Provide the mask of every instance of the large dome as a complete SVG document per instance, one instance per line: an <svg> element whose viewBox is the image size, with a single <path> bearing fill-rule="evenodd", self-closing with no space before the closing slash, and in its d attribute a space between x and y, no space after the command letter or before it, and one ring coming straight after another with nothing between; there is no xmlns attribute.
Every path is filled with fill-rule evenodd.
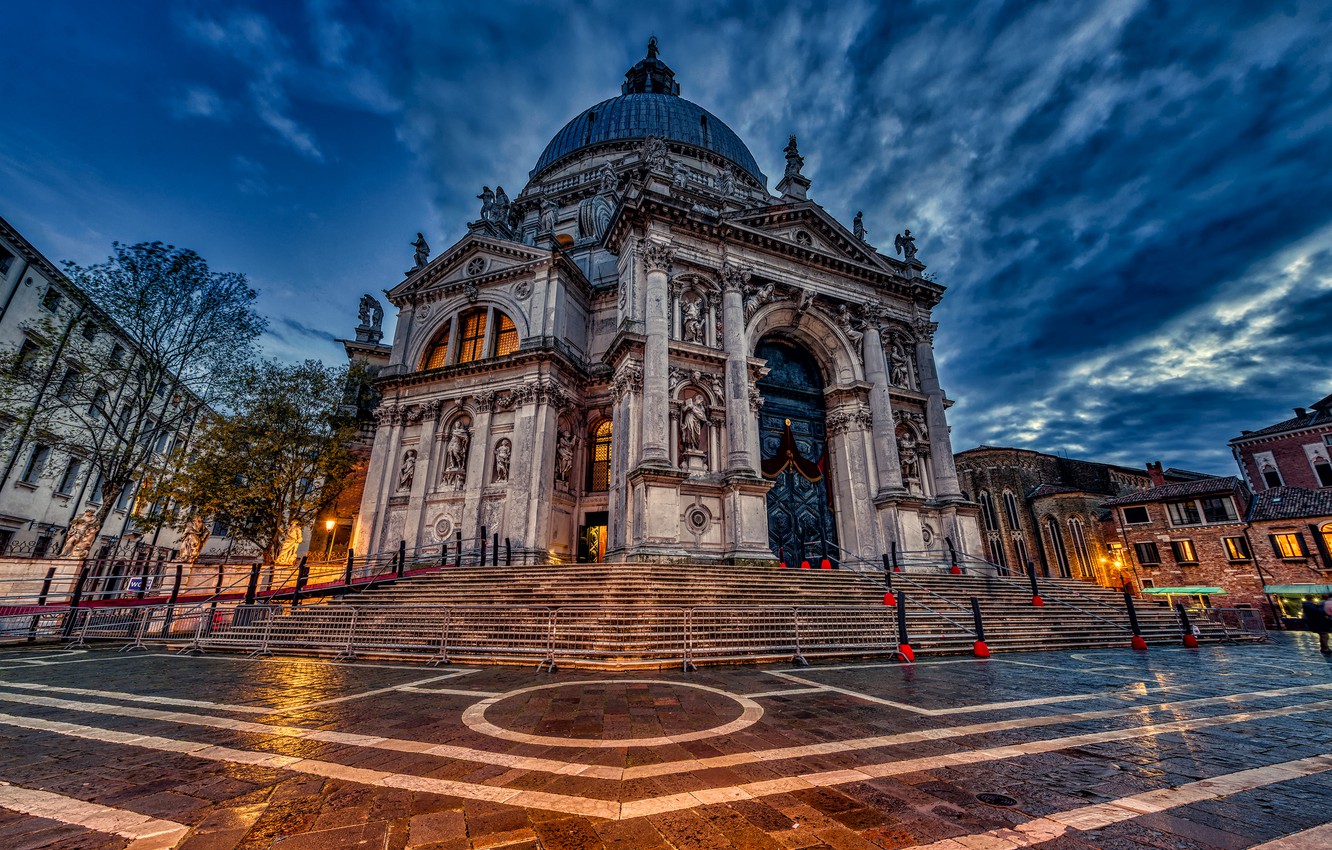
<svg viewBox="0 0 1332 850"><path fill-rule="evenodd" d="M599 103L582 112L562 128L546 147L529 176L533 178L552 165L576 151L606 142L645 139L649 136L686 144L718 154L766 186L766 179L748 148L726 124L703 108L678 96L679 88L670 69L656 57L654 42L650 45L648 57L628 71L621 95Z"/></svg>

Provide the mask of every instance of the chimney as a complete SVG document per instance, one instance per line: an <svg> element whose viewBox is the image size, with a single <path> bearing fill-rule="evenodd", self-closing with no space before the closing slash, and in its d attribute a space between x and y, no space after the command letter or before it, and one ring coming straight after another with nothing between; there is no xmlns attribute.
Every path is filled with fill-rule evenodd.
<svg viewBox="0 0 1332 850"><path fill-rule="evenodd" d="M1302 419L1307 416L1308 412L1305 408L1301 407L1296 407L1292 409L1297 417Z"/></svg>
<svg viewBox="0 0 1332 850"><path fill-rule="evenodd" d="M1160 487L1166 484L1161 462L1150 462L1146 464L1146 468L1151 478L1154 487Z"/></svg>

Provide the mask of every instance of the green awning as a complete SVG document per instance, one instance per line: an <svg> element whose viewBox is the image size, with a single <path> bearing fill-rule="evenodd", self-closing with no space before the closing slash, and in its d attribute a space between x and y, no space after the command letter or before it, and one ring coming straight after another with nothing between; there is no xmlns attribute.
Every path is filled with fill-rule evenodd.
<svg viewBox="0 0 1332 850"><path fill-rule="evenodd" d="M1319 596L1332 593L1332 585L1326 584L1294 584L1292 585L1270 585L1263 588L1263 594L1282 596L1288 595L1297 596Z"/></svg>
<svg viewBox="0 0 1332 850"><path fill-rule="evenodd" d="M1207 586L1196 586L1194 587L1159 587L1143 588L1141 592L1145 595L1188 595L1192 596L1203 595L1227 595L1221 587Z"/></svg>

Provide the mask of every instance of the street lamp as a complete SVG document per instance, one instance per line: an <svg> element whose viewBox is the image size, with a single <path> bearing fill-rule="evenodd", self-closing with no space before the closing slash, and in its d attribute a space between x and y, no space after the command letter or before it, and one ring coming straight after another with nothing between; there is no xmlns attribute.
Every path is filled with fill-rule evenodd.
<svg viewBox="0 0 1332 850"><path fill-rule="evenodd" d="M336 527L336 519L330 518L325 521L325 526L327 539L325 561L331 560L331 552L334 536L334 530Z"/></svg>

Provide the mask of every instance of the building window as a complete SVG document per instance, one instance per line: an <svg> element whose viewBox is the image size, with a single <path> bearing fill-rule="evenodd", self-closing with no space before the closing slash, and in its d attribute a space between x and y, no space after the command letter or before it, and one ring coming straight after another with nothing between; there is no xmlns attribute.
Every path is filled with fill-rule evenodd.
<svg viewBox="0 0 1332 850"><path fill-rule="evenodd" d="M63 401L69 401L74 392L81 374L76 368L67 368L58 385L57 390L57 397Z"/></svg>
<svg viewBox="0 0 1332 850"><path fill-rule="evenodd" d="M1326 453L1313 445L1310 460L1311 464L1320 487L1332 487L1332 463L1330 463Z"/></svg>
<svg viewBox="0 0 1332 850"><path fill-rule="evenodd" d="M125 352L125 348L117 343L112 348L109 359L112 366L122 366Z"/></svg>
<svg viewBox="0 0 1332 850"><path fill-rule="evenodd" d="M100 473L97 477L91 493L88 499L88 504L101 504L103 500L103 478Z"/></svg>
<svg viewBox="0 0 1332 850"><path fill-rule="evenodd" d="M1150 516L1147 507L1143 506L1134 506L1121 509L1125 525L1130 525L1145 524L1150 522Z"/></svg>
<svg viewBox="0 0 1332 850"><path fill-rule="evenodd" d="M448 320L444 324L428 351L423 369L429 370L443 367L448 364L448 348L452 326L452 320Z"/></svg>
<svg viewBox="0 0 1332 850"><path fill-rule="evenodd" d="M59 307L63 298L60 291L54 287L48 287L48 288L42 299L41 304L43 308L54 313Z"/></svg>
<svg viewBox="0 0 1332 850"><path fill-rule="evenodd" d="M1002 541L1002 537L997 534L991 534L988 539L992 562L1007 571L1008 566L1006 552Z"/></svg>
<svg viewBox="0 0 1332 850"><path fill-rule="evenodd" d="M1069 518L1069 528L1074 550L1080 562L1081 575L1090 577L1093 573L1091 560L1083 523L1078 517Z"/></svg>
<svg viewBox="0 0 1332 850"><path fill-rule="evenodd" d="M90 321L85 323L81 331L81 333L84 339L90 342L94 341L98 331L98 325L94 322Z"/></svg>
<svg viewBox="0 0 1332 850"><path fill-rule="evenodd" d="M1307 553L1302 536L1296 532L1280 533L1270 535L1271 542L1278 557L1285 559L1300 558L1306 557Z"/></svg>
<svg viewBox="0 0 1332 850"><path fill-rule="evenodd" d="M1198 562L1195 548L1191 539L1182 539L1180 540L1172 540L1170 543L1173 555L1177 563L1186 564L1195 564Z"/></svg>
<svg viewBox="0 0 1332 850"><path fill-rule="evenodd" d="M1324 554L1332 553L1332 522L1321 525L1320 532L1323 542ZM1332 563L1326 566L1332 569Z"/></svg>
<svg viewBox="0 0 1332 850"><path fill-rule="evenodd" d="M1251 554L1247 539L1243 537L1227 537L1223 539L1223 544L1228 559L1232 561L1244 561L1251 560Z"/></svg>
<svg viewBox="0 0 1332 850"><path fill-rule="evenodd" d="M476 308L465 313L460 317L459 336L459 351L457 362L461 364L475 361L482 358L487 319L487 310L483 308Z"/></svg>
<svg viewBox="0 0 1332 850"><path fill-rule="evenodd" d="M133 485L126 485L122 491L115 505L115 509L119 511L128 511L134 500L136 487Z"/></svg>
<svg viewBox="0 0 1332 850"><path fill-rule="evenodd" d="M16 258L11 252L0 246L0 278L7 275Z"/></svg>
<svg viewBox="0 0 1332 850"><path fill-rule="evenodd" d="M1006 490L1003 494L1004 507L1011 530L1020 530L1016 500L1012 492Z"/></svg>
<svg viewBox="0 0 1332 850"><path fill-rule="evenodd" d="M76 484L82 467L82 461L76 457L71 457L65 471L62 476L58 485L56 492L61 495L71 495Z"/></svg>
<svg viewBox="0 0 1332 850"><path fill-rule="evenodd" d="M1047 527L1051 543L1051 547L1056 559L1059 573L1061 577L1071 577L1069 563L1062 534L1057 520L1050 516L1047 520Z"/></svg>
<svg viewBox="0 0 1332 850"><path fill-rule="evenodd" d="M1166 504L1171 525L1177 526L1201 524L1202 520L1196 504L1192 501L1174 502Z"/></svg>
<svg viewBox="0 0 1332 850"><path fill-rule="evenodd" d="M590 450L590 460L587 490L595 492L608 491L610 481L612 429L612 421L608 419L598 425L593 432Z"/></svg>
<svg viewBox="0 0 1332 850"><path fill-rule="evenodd" d="M1206 523L1220 523L1237 521L1237 517L1232 500L1228 497L1212 497L1198 500Z"/></svg>
<svg viewBox="0 0 1332 850"><path fill-rule="evenodd" d="M988 491L981 491L979 495L979 502L981 506L983 519L986 530L991 531L998 530L999 526L991 497Z"/></svg>
<svg viewBox="0 0 1332 850"><path fill-rule="evenodd" d="M13 372L18 374L31 365L36 358L41 345L30 338L25 338L21 344L15 356Z"/></svg>
<svg viewBox="0 0 1332 850"><path fill-rule="evenodd" d="M1156 542L1133 543L1138 563L1143 566L1159 566L1160 562L1159 551Z"/></svg>
<svg viewBox="0 0 1332 850"><path fill-rule="evenodd" d="M1032 564L1028 550L1025 544L1025 540L1022 536L1018 535L1013 538L1016 556L1018 560L1018 568L1025 571L1031 568Z"/></svg>
<svg viewBox="0 0 1332 850"><path fill-rule="evenodd" d="M1272 462L1268 461L1261 467L1261 473L1264 481L1267 488L1273 488L1282 486L1282 480L1278 470Z"/></svg>
<svg viewBox="0 0 1332 850"><path fill-rule="evenodd" d="M516 350L519 342L516 328L512 320L506 314L496 311L496 338L494 356L505 356Z"/></svg>
<svg viewBox="0 0 1332 850"><path fill-rule="evenodd" d="M109 392L105 389L99 388L95 393L89 407L89 413L93 418L100 419L106 415L107 405L109 398Z"/></svg>
<svg viewBox="0 0 1332 850"><path fill-rule="evenodd" d="M33 447L19 481L28 484L35 484L51 454L51 448L43 444L37 443Z"/></svg>

